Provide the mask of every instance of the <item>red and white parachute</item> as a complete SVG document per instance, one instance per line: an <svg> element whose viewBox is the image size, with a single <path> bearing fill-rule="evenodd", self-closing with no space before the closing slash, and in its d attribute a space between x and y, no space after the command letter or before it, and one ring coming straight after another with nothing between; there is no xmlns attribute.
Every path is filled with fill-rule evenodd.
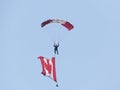
<svg viewBox="0 0 120 90"><path fill-rule="evenodd" d="M49 59L42 56L41 56L37 58L41 61L42 67L42 72L41 73L45 76L47 76L56 82L57 82L56 72L55 61L55 57L52 57L52 59Z"/></svg>
<svg viewBox="0 0 120 90"><path fill-rule="evenodd" d="M70 31L72 28L73 30L73 25L69 22L64 20L56 19L49 19L41 23L41 27L43 27L47 25L47 24L54 23L59 23L63 26L65 27Z"/></svg>

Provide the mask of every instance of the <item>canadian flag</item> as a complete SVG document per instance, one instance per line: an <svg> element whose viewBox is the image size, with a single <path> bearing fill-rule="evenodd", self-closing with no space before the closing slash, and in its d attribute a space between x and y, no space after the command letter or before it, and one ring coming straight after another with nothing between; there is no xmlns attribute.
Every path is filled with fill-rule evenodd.
<svg viewBox="0 0 120 90"><path fill-rule="evenodd" d="M37 58L41 61L42 67L42 72L41 73L45 76L47 76L54 80L56 83L57 81L56 74L55 61L55 57L52 57L52 59L48 59L42 56L41 56Z"/></svg>

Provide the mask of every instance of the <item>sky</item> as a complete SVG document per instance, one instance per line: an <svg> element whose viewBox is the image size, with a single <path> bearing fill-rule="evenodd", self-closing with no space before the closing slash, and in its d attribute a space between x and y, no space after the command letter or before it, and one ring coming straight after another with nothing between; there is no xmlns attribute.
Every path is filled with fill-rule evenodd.
<svg viewBox="0 0 120 90"><path fill-rule="evenodd" d="M120 11L119 13L120 7L120 0L0 0L0 90L120 90ZM57 32L60 44L59 50L59 54L56 58L56 64L57 80L60 87L55 87L55 82L48 78L44 77L41 73L42 68L40 61L36 58L39 56L43 56L49 58L53 57L53 44L56 39L54 35L55 32ZM43 28L40 27L40 24L44 21L48 19L52 19L57 18L69 21L74 25L74 29L72 31L68 32L65 28L60 25L56 24L52 24L47 26Z"/></svg>

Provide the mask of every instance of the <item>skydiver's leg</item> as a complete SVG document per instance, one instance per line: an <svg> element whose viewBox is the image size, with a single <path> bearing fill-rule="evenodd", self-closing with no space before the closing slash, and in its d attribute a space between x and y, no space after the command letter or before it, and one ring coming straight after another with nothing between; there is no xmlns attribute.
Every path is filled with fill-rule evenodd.
<svg viewBox="0 0 120 90"><path fill-rule="evenodd" d="M54 50L54 54L56 54L56 50Z"/></svg>
<svg viewBox="0 0 120 90"><path fill-rule="evenodd" d="M57 50L57 54L59 54L58 49Z"/></svg>
<svg viewBox="0 0 120 90"><path fill-rule="evenodd" d="M57 53L57 49L55 49L54 51L55 55Z"/></svg>

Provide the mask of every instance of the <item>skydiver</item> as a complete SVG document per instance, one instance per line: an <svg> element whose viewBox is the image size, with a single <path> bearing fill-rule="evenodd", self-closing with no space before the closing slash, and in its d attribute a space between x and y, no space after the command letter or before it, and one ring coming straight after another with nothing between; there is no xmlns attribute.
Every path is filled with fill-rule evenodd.
<svg viewBox="0 0 120 90"><path fill-rule="evenodd" d="M56 52L58 56L59 52L58 53L59 42L58 44L54 43L53 48L54 46L54 52L56 55Z"/></svg>

